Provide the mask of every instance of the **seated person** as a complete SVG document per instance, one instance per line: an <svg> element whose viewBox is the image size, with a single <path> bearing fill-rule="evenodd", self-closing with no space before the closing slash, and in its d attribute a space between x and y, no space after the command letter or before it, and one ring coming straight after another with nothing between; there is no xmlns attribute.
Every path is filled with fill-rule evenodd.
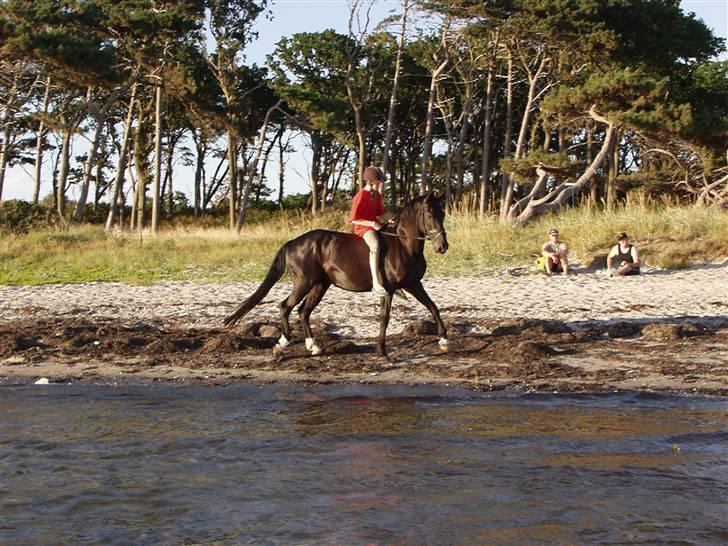
<svg viewBox="0 0 728 546"><path fill-rule="evenodd" d="M564 275L568 275L569 271L568 258L568 249L565 243L560 242L558 229L551 229L549 233L550 239L541 247L545 272L550 275L556 272L563 272Z"/></svg>
<svg viewBox="0 0 728 546"><path fill-rule="evenodd" d="M639 252L635 246L630 244L629 238L626 233L620 233L618 237L618 244L611 249L607 257L607 269L610 276L617 275L624 276L640 274L640 257ZM618 268L613 268L613 264L618 264Z"/></svg>

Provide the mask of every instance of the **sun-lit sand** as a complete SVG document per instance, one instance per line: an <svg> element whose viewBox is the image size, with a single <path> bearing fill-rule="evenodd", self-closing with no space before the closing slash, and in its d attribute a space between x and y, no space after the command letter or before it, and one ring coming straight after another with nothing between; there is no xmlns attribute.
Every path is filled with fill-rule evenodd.
<svg viewBox="0 0 728 546"><path fill-rule="evenodd" d="M680 317L725 318L728 313L728 263L708 264L677 271L653 270L638 277L608 278L600 272L582 272L574 276L513 275L506 273L491 276L456 278L425 278L423 284L439 308L445 322L466 322L470 319L495 318L509 319L530 318L575 322L613 319L672 319ZM223 318L256 289L257 283L199 284L186 282L165 282L146 286L133 286L114 283L91 283L74 285L18 286L0 286L0 320L39 318L114 318L126 322L161 320L178 326L203 327L221 326ZM344 336L369 337L377 334L379 298L370 293L351 293L332 287L311 318L327 322L330 329ZM408 302L396 298L388 332L397 333L414 320L430 318L428 311L410 296ZM290 285L284 282L275 286L264 300L244 320L278 320L278 303L289 293ZM298 320L294 310L291 318Z"/></svg>

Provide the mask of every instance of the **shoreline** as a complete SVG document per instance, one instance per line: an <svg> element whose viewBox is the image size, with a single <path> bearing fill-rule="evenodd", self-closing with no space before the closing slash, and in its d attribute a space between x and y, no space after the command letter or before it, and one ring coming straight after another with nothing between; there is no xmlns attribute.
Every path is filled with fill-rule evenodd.
<svg viewBox="0 0 728 546"><path fill-rule="evenodd" d="M201 284L171 281L141 287L104 282L75 285L0 286L0 357L0 379L31 381L43 376L55 381L135 379L139 380L214 383L237 381L269 382L446 384L478 390L601 392L619 390L642 390L676 394L728 396L728 263L703 265L676 271L656 271L633 277L611 278L588 271L569 278L505 273L486 277L426 278L422 283L439 308L450 335L450 352L439 351L428 312L411 297L406 301L395 299L387 340L389 359L374 354L375 337L378 333L378 299L369 293L354 294L331 289L312 316L312 327L325 351L322 356L311 357L303 345L295 311L291 318L295 338L280 362L273 360L271 350L280 334L277 302L287 295L288 284L278 284L257 308L231 330L221 328L221 322L259 283Z"/></svg>

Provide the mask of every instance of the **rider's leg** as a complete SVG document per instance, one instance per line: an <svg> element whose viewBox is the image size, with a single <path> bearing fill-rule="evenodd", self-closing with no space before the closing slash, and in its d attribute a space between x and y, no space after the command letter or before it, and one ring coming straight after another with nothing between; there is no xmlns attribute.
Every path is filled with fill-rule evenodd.
<svg viewBox="0 0 728 546"><path fill-rule="evenodd" d="M380 243L378 235L375 230L368 230L363 234L363 238L370 250L369 257L369 261L373 284L373 291L382 296L386 291L382 285L381 278L379 271L379 263Z"/></svg>

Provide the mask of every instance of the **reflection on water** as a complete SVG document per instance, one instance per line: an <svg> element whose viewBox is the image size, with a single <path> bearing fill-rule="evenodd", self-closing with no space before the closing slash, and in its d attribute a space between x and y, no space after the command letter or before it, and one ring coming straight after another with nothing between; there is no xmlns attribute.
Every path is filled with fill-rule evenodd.
<svg viewBox="0 0 728 546"><path fill-rule="evenodd" d="M728 541L728 406L725 401L632 394L594 395L490 395L450 389L403 387L329 387L240 385L227 387L107 385L0 386L0 544L102 544L253 543L282 544L463 544L668 543L715 544Z"/></svg>

